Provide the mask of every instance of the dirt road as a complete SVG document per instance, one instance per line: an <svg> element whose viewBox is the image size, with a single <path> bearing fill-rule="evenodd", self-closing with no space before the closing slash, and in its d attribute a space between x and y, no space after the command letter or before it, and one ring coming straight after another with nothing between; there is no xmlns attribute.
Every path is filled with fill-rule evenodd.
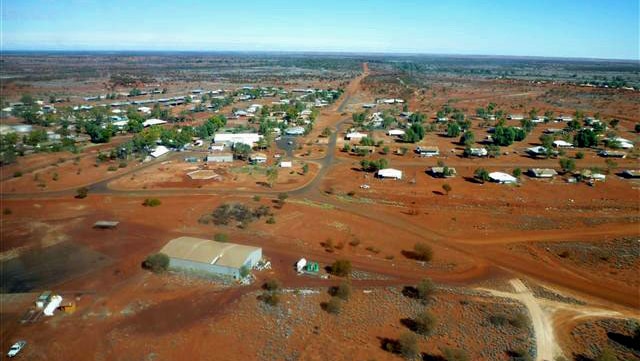
<svg viewBox="0 0 640 361"><path fill-rule="evenodd" d="M492 290L487 290L491 293L496 296L514 299L524 304L528 310L534 331L536 344L536 361L553 361L555 356L561 356L562 352L556 340L552 323L548 314L544 312L539 302L532 293L520 279L513 279L509 281L516 293L511 293Z"/></svg>

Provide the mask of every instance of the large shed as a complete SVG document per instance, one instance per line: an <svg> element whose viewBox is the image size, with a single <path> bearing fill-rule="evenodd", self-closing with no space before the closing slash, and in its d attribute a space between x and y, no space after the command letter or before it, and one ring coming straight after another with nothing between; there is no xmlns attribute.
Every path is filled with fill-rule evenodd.
<svg viewBox="0 0 640 361"><path fill-rule="evenodd" d="M180 237L170 241L164 246L160 252L165 254L170 258L169 269L177 269L206 272L212 274L230 276L237 279L240 278L240 271L242 267L253 268L262 257L262 248L230 243L221 242L191 237Z"/></svg>

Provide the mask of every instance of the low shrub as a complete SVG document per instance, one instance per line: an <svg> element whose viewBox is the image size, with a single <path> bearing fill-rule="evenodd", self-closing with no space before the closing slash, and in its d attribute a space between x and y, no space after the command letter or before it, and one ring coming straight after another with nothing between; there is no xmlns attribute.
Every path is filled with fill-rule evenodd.
<svg viewBox="0 0 640 361"><path fill-rule="evenodd" d="M143 206L148 207L156 207L160 205L161 205L161 201L159 199L155 198L148 198L144 200L143 205Z"/></svg>
<svg viewBox="0 0 640 361"><path fill-rule="evenodd" d="M143 268L148 269L155 273L161 273L167 270L169 265L169 258L166 254L162 253L157 253L149 256L144 260L143 264Z"/></svg>
<svg viewBox="0 0 640 361"><path fill-rule="evenodd" d="M218 242L228 242L229 237L228 236L227 234L223 233L216 233L214 236L214 240Z"/></svg>
<svg viewBox="0 0 640 361"><path fill-rule="evenodd" d="M349 275L350 275L352 267L351 262L348 260L336 260L331 266L330 268L331 274L341 277L345 277Z"/></svg>

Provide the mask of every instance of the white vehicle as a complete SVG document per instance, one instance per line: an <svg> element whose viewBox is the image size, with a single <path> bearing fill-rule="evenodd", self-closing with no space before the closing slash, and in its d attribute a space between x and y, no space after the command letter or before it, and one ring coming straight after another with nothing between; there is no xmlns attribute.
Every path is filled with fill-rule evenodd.
<svg viewBox="0 0 640 361"><path fill-rule="evenodd" d="M26 341L22 340L21 340L12 345L11 347L7 354L7 356L11 358L17 355L26 345Z"/></svg>
<svg viewBox="0 0 640 361"><path fill-rule="evenodd" d="M362 189L368 189L371 187L367 184L363 184L359 187Z"/></svg>

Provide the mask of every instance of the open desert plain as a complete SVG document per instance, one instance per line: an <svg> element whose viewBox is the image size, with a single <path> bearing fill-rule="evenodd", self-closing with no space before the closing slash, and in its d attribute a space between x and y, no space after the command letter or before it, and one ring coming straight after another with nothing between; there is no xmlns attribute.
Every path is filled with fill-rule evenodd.
<svg viewBox="0 0 640 361"><path fill-rule="evenodd" d="M3 50L0 68L1 119L0 219L0 348L3 353L19 340L27 341L16 357L28 360L482 360L640 360L640 162L640 68L639 61L565 58L305 52L37 51Z"/></svg>

